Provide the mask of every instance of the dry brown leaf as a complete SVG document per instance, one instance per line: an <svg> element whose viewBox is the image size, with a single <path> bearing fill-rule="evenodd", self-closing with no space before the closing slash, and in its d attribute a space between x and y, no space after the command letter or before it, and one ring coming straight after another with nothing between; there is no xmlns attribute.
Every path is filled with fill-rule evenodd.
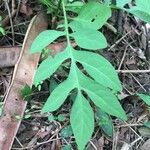
<svg viewBox="0 0 150 150"><path fill-rule="evenodd" d="M28 51L31 46L32 42L39 33L47 28L47 20L44 14L38 14L40 15L34 17L31 22L27 31L23 45L17 64L15 66L12 82L7 94L5 98L3 110L2 115L0 119L0 138L1 136L0 143L0 149L3 150L10 150L17 132L21 122L21 120L16 120L15 116L18 115L21 117L23 117L27 102L23 100L23 99L20 94L20 90L27 84L31 87L36 69L38 65L40 54L31 55L30 56Z"/></svg>

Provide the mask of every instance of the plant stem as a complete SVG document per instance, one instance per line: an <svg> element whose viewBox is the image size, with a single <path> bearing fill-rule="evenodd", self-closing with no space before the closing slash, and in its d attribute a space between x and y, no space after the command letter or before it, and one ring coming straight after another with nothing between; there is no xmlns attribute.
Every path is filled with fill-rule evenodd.
<svg viewBox="0 0 150 150"><path fill-rule="evenodd" d="M64 17L65 30L66 34L67 42L68 46L71 46L69 36L68 26L67 15L66 13L64 0L62 0L63 13Z"/></svg>
<svg viewBox="0 0 150 150"><path fill-rule="evenodd" d="M73 56L73 52L74 48L73 50L70 40L70 37L68 29L68 27L67 14L66 13L64 0L62 0L63 13L64 17L65 30L66 34L67 42L67 46L70 54L71 62L71 66L70 71L71 69L70 73L72 71L75 76L75 79L77 84L75 85L77 85L78 93L81 93L81 90L78 78L77 70L76 61L75 61Z"/></svg>

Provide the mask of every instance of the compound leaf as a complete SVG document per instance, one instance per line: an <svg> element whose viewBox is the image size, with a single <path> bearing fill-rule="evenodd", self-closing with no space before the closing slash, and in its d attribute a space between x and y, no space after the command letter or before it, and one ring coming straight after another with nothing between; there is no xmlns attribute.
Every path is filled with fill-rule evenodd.
<svg viewBox="0 0 150 150"><path fill-rule="evenodd" d="M69 25L72 29L73 31L77 31L79 26L84 26L82 27L89 28L96 29L96 30L100 28L105 24L107 20L111 15L111 9L108 7L99 3L94 2L90 2L86 4L81 8L81 11L80 11L78 16L75 19L74 17L74 21L72 21Z"/></svg>
<svg viewBox="0 0 150 150"><path fill-rule="evenodd" d="M56 55L54 58L50 56L41 63L36 72L36 74L34 80L34 84L37 86L39 83L47 78L49 78L57 69L62 63L64 61L69 57L68 54L67 48L66 50Z"/></svg>
<svg viewBox="0 0 150 150"><path fill-rule="evenodd" d="M122 86L121 85L117 74L115 70L111 64L103 57L97 54L91 52L83 51L75 51L73 52L74 58L77 62L81 63L90 76L99 83L106 87L108 87L112 89L117 91L121 91L122 90Z"/></svg>
<svg viewBox="0 0 150 150"><path fill-rule="evenodd" d="M77 89L77 94L72 108L70 117L71 125L79 150L83 150L86 144L91 137L94 129L94 114L88 100L82 95L82 91L87 94L87 95L94 103L98 107L103 111L112 115L120 118L126 120L127 118L124 111L119 103L117 98L114 94L112 90L121 91L122 89L117 75L110 63L100 56L96 54L90 52L80 51L76 51L73 49L69 40L71 36L75 39L78 45L83 48L94 50L106 47L107 43L105 38L102 33L97 30L103 26L111 15L111 9L105 5L94 2L90 2L81 7L79 15L68 25L67 21L67 17L65 7L65 2L66 1L62 0L63 12L65 21L64 25L65 29L65 32L50 30L41 33L35 40L31 48L31 53L36 52L41 50L60 36L66 34L67 42L67 47L64 52L57 54L54 58L50 57L43 61L40 65L37 71L34 82L36 85L40 82L49 77L50 77L65 60L70 59L69 63L67 65L70 69L70 71L67 79L61 83L54 89L43 107L42 112L51 112L57 110L61 106L72 90ZM87 72L93 79L83 74L79 69L76 63L82 64L84 68ZM68 26L72 29L72 33L69 32ZM69 66L71 61L71 67Z"/></svg>
<svg viewBox="0 0 150 150"><path fill-rule="evenodd" d="M95 50L107 47L107 43L106 39L102 33L96 30L90 29L85 28L85 29L80 27L78 31L79 32L75 32L70 35L75 39L75 40L79 47L80 46L82 48L88 49Z"/></svg>
<svg viewBox="0 0 150 150"><path fill-rule="evenodd" d="M146 104L150 106L150 96L145 94L137 94Z"/></svg>
<svg viewBox="0 0 150 150"><path fill-rule="evenodd" d="M59 37L64 35L65 33L60 31L52 30L48 30L41 32L35 39L32 44L31 47L30 52L33 53L42 51L43 49Z"/></svg>
<svg viewBox="0 0 150 150"><path fill-rule="evenodd" d="M91 137L94 130L94 114L92 109L89 103L83 96L80 92L79 92L76 98L72 108L71 113L70 119L73 132L77 143L78 147L79 150L83 150L88 140L90 140Z"/></svg>

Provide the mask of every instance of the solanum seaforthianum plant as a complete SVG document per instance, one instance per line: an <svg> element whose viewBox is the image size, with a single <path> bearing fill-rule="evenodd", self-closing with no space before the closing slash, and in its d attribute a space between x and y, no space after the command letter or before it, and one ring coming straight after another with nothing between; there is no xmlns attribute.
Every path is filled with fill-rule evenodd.
<svg viewBox="0 0 150 150"><path fill-rule="evenodd" d="M94 112L91 103L94 103L96 107L100 108L103 111L113 116L115 116L123 120L127 119L126 115L119 102L116 94L122 91L122 87L117 74L114 68L105 58L100 55L96 53L96 51L107 47L107 42L105 37L99 30L106 22L111 15L111 8L107 5L102 4L94 2L90 2L82 6L77 17L73 18L71 22L67 21L67 16L65 4L64 0L62 0L61 4L63 12L64 20L64 28L61 28L61 30L47 30L40 33L34 41L31 47L31 53L40 52L51 43L58 38L62 36L66 36L67 45L63 52L58 53L54 58L50 56L47 58L40 64L35 76L34 83L37 86L44 80L51 77L55 72L64 62L68 61L71 65L67 66L70 67L67 79L58 85L52 92L48 98L42 110L43 113L56 111L64 102L72 90L76 90L76 97L72 106L70 114L70 121L71 125L79 150L83 150L86 144L91 137L94 130ZM74 39L76 43L81 50L72 47L71 42L72 39ZM117 3L120 8L124 9L122 2ZM123 2L127 4L127 0Z"/></svg>

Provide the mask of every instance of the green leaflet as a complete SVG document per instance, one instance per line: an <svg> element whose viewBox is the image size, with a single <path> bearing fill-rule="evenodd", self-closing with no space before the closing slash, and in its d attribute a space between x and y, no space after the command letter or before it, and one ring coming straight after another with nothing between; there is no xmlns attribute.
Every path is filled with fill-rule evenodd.
<svg viewBox="0 0 150 150"><path fill-rule="evenodd" d="M50 77L57 69L62 63L64 61L69 58L67 48L66 49L66 50L56 55L54 58L50 56L41 63L36 72L36 74L34 78L34 83L36 86L42 81Z"/></svg>
<svg viewBox="0 0 150 150"><path fill-rule="evenodd" d="M65 81L58 85L57 86L52 92L48 99L47 100L42 110L42 112L51 112L57 110L63 103L69 94L71 90L72 90L77 87L78 81L76 81L75 72L75 70L71 69L68 77Z"/></svg>
<svg viewBox="0 0 150 150"><path fill-rule="evenodd" d="M150 24L150 1L148 0L143 0L145 1L141 0L136 0L135 3L136 1L136 6L130 8L132 9L129 9L129 12L138 17L144 21L149 22Z"/></svg>
<svg viewBox="0 0 150 150"><path fill-rule="evenodd" d="M36 38L33 42L31 46L30 53L40 52L47 46L59 37L64 35L65 33L60 31L52 30L47 30L42 32L36 37Z"/></svg>
<svg viewBox="0 0 150 150"><path fill-rule="evenodd" d="M137 8L138 6L139 10L142 10L148 13L150 13L150 2L149 4L150 1L148 0L137 0L135 1Z"/></svg>
<svg viewBox="0 0 150 150"><path fill-rule="evenodd" d="M76 18L73 19L75 20L68 25L73 29L71 30L76 31L80 29L80 28L77 27L82 26L85 28L91 28L96 30L100 28L105 24L107 20L111 15L111 9L108 7L99 3L94 2L90 2L86 4L81 8L81 10L79 14Z"/></svg>
<svg viewBox="0 0 150 150"><path fill-rule="evenodd" d="M145 94L137 94L146 104L150 106L150 96Z"/></svg>
<svg viewBox="0 0 150 150"><path fill-rule="evenodd" d="M94 104L100 108L105 112L112 115L120 118L124 120L128 120L127 119L126 115L119 102L116 96L108 89L102 86L91 79L87 77L82 73L78 70L79 84L80 82L81 89L87 93L90 98L94 103Z"/></svg>
<svg viewBox="0 0 150 150"><path fill-rule="evenodd" d="M70 119L73 132L77 143L78 147L79 150L83 150L86 144L90 139L94 130L94 114L92 109L89 103L83 96L79 91L78 94L76 98L72 108L71 113Z"/></svg>
<svg viewBox="0 0 150 150"><path fill-rule="evenodd" d="M127 12L131 13L136 16L142 20L150 23L150 3L149 3L150 1L148 0L135 0L135 2L136 6L133 6L129 9L127 9L123 8L124 5L132 1L130 0L118 0L116 1L117 3L117 7L118 7L125 10L125 11L129 11Z"/></svg>
<svg viewBox="0 0 150 150"><path fill-rule="evenodd" d="M73 79L72 75L70 75L67 80L66 80L60 84L54 89L44 105L43 110L42 108L42 112L51 112L57 110L63 103L68 96L71 90L73 90L75 86L75 84L74 80L71 79Z"/></svg>
<svg viewBox="0 0 150 150"><path fill-rule="evenodd" d="M118 7L122 7L123 8L126 4L131 2L131 0L116 0L116 4Z"/></svg>
<svg viewBox="0 0 150 150"><path fill-rule="evenodd" d="M136 7L131 9L128 11L142 20L146 22L150 23L150 12L147 12L143 10L139 10L139 9L140 8Z"/></svg>
<svg viewBox="0 0 150 150"><path fill-rule="evenodd" d="M103 57L97 54L91 52L83 51L73 51L74 58L76 61L81 63L90 76L94 78L94 80L95 80L99 83L106 87L108 87L112 89L117 91L121 91L122 89L122 87L120 83L119 79L115 70L111 64Z"/></svg>
<svg viewBox="0 0 150 150"><path fill-rule="evenodd" d="M75 2L67 4L66 6L66 10L69 11L76 12L74 13L79 13L79 12L81 8L84 4L83 2L75 1Z"/></svg>
<svg viewBox="0 0 150 150"><path fill-rule="evenodd" d="M95 50L103 48L106 48L107 47L107 43L106 39L102 33L96 30L84 28L80 27L78 31L79 32L75 32L70 35L75 39L75 40L79 47L80 46L81 48Z"/></svg>

